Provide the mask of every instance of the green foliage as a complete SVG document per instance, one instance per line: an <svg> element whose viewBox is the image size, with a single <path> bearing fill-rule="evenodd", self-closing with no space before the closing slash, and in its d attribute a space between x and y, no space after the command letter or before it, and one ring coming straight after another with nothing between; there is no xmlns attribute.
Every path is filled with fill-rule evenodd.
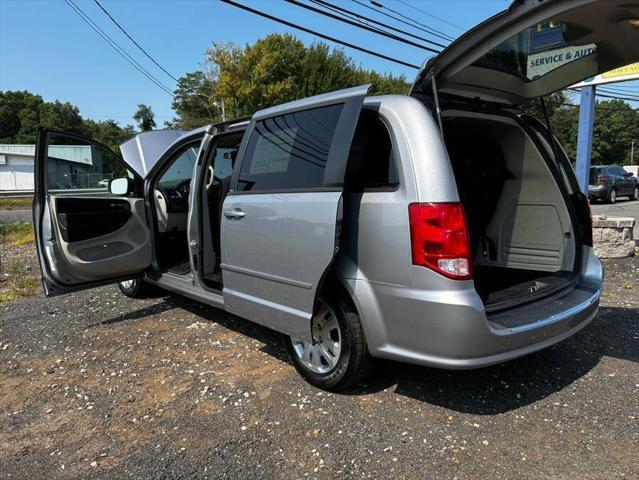
<svg viewBox="0 0 639 480"><path fill-rule="evenodd" d="M133 116L133 118L137 123L141 131L149 131L156 127L156 123L154 119L154 114L150 106L143 104L138 104L138 109Z"/></svg>
<svg viewBox="0 0 639 480"><path fill-rule="evenodd" d="M635 150L639 142L639 112L622 100L611 100L609 101L598 101L596 106L592 150L592 164L626 164L630 163L632 141L635 140ZM579 115L579 109L568 105L569 100L563 91L546 98L546 102L550 117L553 130L572 162L576 163ZM528 105L527 112L545 123L539 102L535 101Z"/></svg>
<svg viewBox="0 0 639 480"><path fill-rule="evenodd" d="M33 94L27 91L0 91L0 143L35 144L38 127L52 128L78 134L92 138L112 148L117 150L120 144L135 134L132 126L121 127L113 120L109 120L98 122L88 119L83 119L77 107L69 103L56 100L52 102L45 102L41 96Z"/></svg>
<svg viewBox="0 0 639 480"><path fill-rule="evenodd" d="M603 102L598 102L595 114L595 125L593 137L593 145L592 160L594 164L620 164L629 163L632 140L635 140L635 150L639 141L639 112L631 108L629 104L622 100L612 100Z"/></svg>
<svg viewBox="0 0 639 480"><path fill-rule="evenodd" d="M171 125L189 128L221 121L221 105L223 101L228 118L250 115L258 110L277 104L340 89L368 83L372 83L371 94L406 93L410 87L405 77L379 73L362 69L341 49L332 49L325 43L317 42L307 47L297 38L289 34L273 34L243 48L227 43L215 43L206 53L205 69L187 74L179 80L173 104L177 117Z"/></svg>
<svg viewBox="0 0 639 480"><path fill-rule="evenodd" d="M213 117L211 104L214 97L214 85L202 71L196 71L187 74L179 79L177 88L174 92L174 97L172 106L179 118L178 125L174 122L167 123L168 128L175 128L180 127L186 129L192 129L212 122Z"/></svg>

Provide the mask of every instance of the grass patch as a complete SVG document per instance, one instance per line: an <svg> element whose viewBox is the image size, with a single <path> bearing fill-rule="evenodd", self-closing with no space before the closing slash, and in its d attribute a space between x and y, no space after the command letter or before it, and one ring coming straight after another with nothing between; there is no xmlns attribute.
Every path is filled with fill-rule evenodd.
<svg viewBox="0 0 639 480"><path fill-rule="evenodd" d="M18 299L19 295L15 292L8 290L6 291L0 291L0 303L13 301Z"/></svg>
<svg viewBox="0 0 639 480"><path fill-rule="evenodd" d="M33 225L27 222L18 222L20 223L8 224L0 224L0 243L18 246L34 242L34 234Z"/></svg>
<svg viewBox="0 0 639 480"><path fill-rule="evenodd" d="M32 205L33 199L32 197L22 197L18 198L0 198L0 210L24 210L31 209Z"/></svg>

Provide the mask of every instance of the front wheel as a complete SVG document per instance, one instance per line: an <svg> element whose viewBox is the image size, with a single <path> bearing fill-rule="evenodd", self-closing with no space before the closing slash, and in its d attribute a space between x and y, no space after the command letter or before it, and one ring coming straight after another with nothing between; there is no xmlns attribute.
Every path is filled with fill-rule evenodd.
<svg viewBox="0 0 639 480"><path fill-rule="evenodd" d="M615 204L617 199L617 193L615 188L613 186L610 191L608 195L608 202L611 204Z"/></svg>
<svg viewBox="0 0 639 480"><path fill-rule="evenodd" d="M330 391L339 391L358 383L368 374L373 360L369 353L359 315L349 298L336 294L333 298L319 298L316 311L311 320L311 342L285 336L285 344L289 358L299 373L310 383L319 388Z"/></svg>
<svg viewBox="0 0 639 480"><path fill-rule="evenodd" d="M639 185L637 186L635 186L632 197L632 199L636 201L639 200Z"/></svg>
<svg viewBox="0 0 639 480"><path fill-rule="evenodd" d="M133 298L149 298L157 295L161 292L160 288L146 282L141 278L134 279L123 281L118 283L118 286L122 293L128 297Z"/></svg>

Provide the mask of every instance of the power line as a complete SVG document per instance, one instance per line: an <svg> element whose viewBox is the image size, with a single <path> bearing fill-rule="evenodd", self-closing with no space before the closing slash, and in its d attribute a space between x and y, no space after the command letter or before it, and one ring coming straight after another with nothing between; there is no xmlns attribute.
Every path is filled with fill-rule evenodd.
<svg viewBox="0 0 639 480"><path fill-rule="evenodd" d="M442 48L447 46L431 40L394 27L390 25L352 11L337 5L332 4L322 0L310 0L311 2L322 6L325 8L351 18L359 21L363 20L367 22L375 24L409 37L423 41Z"/></svg>
<svg viewBox="0 0 639 480"><path fill-rule="evenodd" d="M600 90L605 91L607 91L617 93L624 95L635 95L635 94L639 95L639 91L637 90L623 90L612 87L600 87Z"/></svg>
<svg viewBox="0 0 639 480"><path fill-rule="evenodd" d="M403 0L397 0L398 2L407 6L428 16L435 19L447 24L458 29L462 31L466 31L466 29L447 20L443 18L437 16L419 8Z"/></svg>
<svg viewBox="0 0 639 480"><path fill-rule="evenodd" d="M178 83L179 80L170 73L148 53L144 48L140 46L132 36L118 23L106 9L102 6L98 0L93 0L97 5L108 17L124 34L128 38L132 41L135 46L141 51L157 66L165 73L171 78Z"/></svg>
<svg viewBox="0 0 639 480"><path fill-rule="evenodd" d="M361 23L356 22L322 10L309 5L304 4L296 0L285 0L286 2L328 17L357 27L400 42L434 53L440 53L438 50L416 43L391 33L386 32L380 29L374 28Z"/></svg>
<svg viewBox="0 0 639 480"><path fill-rule="evenodd" d="M75 12L86 23L99 35L119 54L128 62L166 93L173 96L172 92L168 87L163 84L149 72L137 62L112 39L94 22L71 0L65 0L66 2Z"/></svg>
<svg viewBox="0 0 639 480"><path fill-rule="evenodd" d="M355 3L380 14L410 26L413 28L423 31L429 34L440 38L447 41L452 41L454 38L446 34L424 24L415 21L405 16L398 13L400 17L387 13L381 9L388 10L394 12L394 10L384 6L380 3L371 0L371 4L379 8L375 8L358 0L351 0ZM404 17L405 19L399 18Z"/></svg>
<svg viewBox="0 0 639 480"><path fill-rule="evenodd" d="M605 93L597 93L596 91L595 95L598 96L606 98L617 99L629 101L639 102L639 97L634 97L622 96L613 92L609 92L605 90L602 91Z"/></svg>
<svg viewBox="0 0 639 480"><path fill-rule="evenodd" d="M416 69L420 69L419 66L400 60L391 57L344 41L307 28L302 26L254 9L231 0L220 0L220 1L249 12L282 24L305 32L342 45L368 54L385 60Z"/></svg>

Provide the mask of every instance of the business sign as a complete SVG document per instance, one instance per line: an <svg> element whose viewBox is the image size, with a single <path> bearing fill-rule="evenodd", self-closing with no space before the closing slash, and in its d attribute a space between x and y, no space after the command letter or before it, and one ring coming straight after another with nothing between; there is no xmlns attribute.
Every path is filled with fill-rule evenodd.
<svg viewBox="0 0 639 480"><path fill-rule="evenodd" d="M617 68L599 75L590 78L571 87L572 88L579 88L589 86L633 80L639 80L639 63L635 63L626 66Z"/></svg>
<svg viewBox="0 0 639 480"><path fill-rule="evenodd" d="M597 51L597 46L593 44L581 46L570 46L542 52L529 55L527 60L528 64L527 71L527 78L533 80L542 76L566 64L580 59Z"/></svg>

